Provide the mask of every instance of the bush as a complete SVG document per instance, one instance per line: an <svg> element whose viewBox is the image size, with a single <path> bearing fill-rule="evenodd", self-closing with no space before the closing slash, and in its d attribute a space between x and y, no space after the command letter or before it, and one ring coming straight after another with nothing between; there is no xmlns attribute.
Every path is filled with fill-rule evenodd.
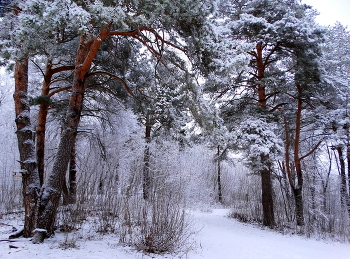
<svg viewBox="0 0 350 259"><path fill-rule="evenodd" d="M138 206L128 210L124 223L122 225L121 241L130 244L143 251L151 253L159 253L183 251L185 249L189 239L193 232L190 227L190 223L184 209L180 205L176 199L162 195L147 201L139 201Z"/></svg>

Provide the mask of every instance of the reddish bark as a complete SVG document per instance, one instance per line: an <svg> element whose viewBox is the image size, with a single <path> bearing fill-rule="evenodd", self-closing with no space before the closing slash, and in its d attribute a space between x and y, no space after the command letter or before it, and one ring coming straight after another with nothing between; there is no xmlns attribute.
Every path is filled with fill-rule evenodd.
<svg viewBox="0 0 350 259"><path fill-rule="evenodd" d="M297 90L298 96L296 97L297 101L297 108L296 113L294 138L293 142L294 148L293 161L294 165L295 175L292 174L289 151L290 150L291 142L289 128L288 123L286 118L284 118L285 136L286 134L285 147L285 158L286 170L291 188L293 192L295 204L295 213L296 217L297 225L300 226L304 225L303 200L303 173L301 165L301 161L316 151L316 150L322 142L322 140L317 143L306 155L302 156L300 154L300 149L301 123L303 99L302 98L303 87L301 85L297 85ZM296 184L295 181L295 176L296 178Z"/></svg>
<svg viewBox="0 0 350 259"><path fill-rule="evenodd" d="M263 224L267 226L273 226L275 223L274 212L271 177L271 167L269 163L269 155L261 154L261 161L264 166L264 169L260 170L261 179L262 187L262 196L263 218ZM263 46L261 42L256 45L256 52L254 55L256 59L257 80L258 80L257 86L258 96L258 103L263 109L267 109L267 98L265 86L260 82L264 79L266 66L269 56L264 60L263 53Z"/></svg>
<svg viewBox="0 0 350 259"><path fill-rule="evenodd" d="M18 141L18 146L20 157L20 161L22 177L22 189L25 212L24 226L23 237L31 237L35 226L36 205L40 187L36 161L35 158L34 133L31 128L30 115L30 107L29 107L27 94L28 90L28 58L24 58L16 61L14 77L15 79L15 88L14 97L16 118L15 120L17 128L16 132Z"/></svg>
<svg viewBox="0 0 350 259"><path fill-rule="evenodd" d="M38 118L36 129L36 147L37 161L38 171L40 179L40 184L42 185L44 180L45 172L45 147L46 125L49 107L50 103L41 103L39 107ZM50 97L63 89L59 89L53 92L50 92L50 83L51 85L53 75L60 72L74 69L74 66L62 66L55 68L53 68L52 62L49 60L46 65L46 66L42 88L41 95L44 96ZM67 90L64 87L63 90Z"/></svg>
<svg viewBox="0 0 350 259"><path fill-rule="evenodd" d="M97 53L102 42L108 35L108 30L102 27L100 35L90 40L89 35L81 34L78 50L77 50L72 90L65 123L64 128L61 135L60 142L54 163L52 171L48 178L47 183L43 186L38 209L37 231L35 233L33 240L34 243L42 243L45 237L52 234L57 210L59 203L63 185L72 149L81 116L81 112L83 107L83 102L85 90L85 79L89 71L92 62Z"/></svg>
<svg viewBox="0 0 350 259"><path fill-rule="evenodd" d="M44 174L45 146L45 140L46 124L49 106L50 105L46 103L42 103L39 107L37 127L36 128L36 148L37 158L38 170L40 181L40 185L42 185L44 180ZM53 64L49 61L46 66L46 68L42 89L41 95L44 96L48 96L49 94L49 85L51 81L52 75L51 69Z"/></svg>

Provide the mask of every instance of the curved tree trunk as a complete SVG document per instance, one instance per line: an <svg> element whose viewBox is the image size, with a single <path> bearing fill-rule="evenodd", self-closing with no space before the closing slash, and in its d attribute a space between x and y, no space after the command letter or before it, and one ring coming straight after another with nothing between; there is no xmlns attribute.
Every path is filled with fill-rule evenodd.
<svg viewBox="0 0 350 259"><path fill-rule="evenodd" d="M28 90L28 58L24 58L16 61L14 79L15 77L15 88L14 97L16 117L15 121L17 128L16 132L18 141L18 146L20 157L20 162L22 177L22 190L25 210L25 214L23 236L26 237L31 237L35 226L35 220L37 200L39 195L40 184L35 154L34 133L31 128L30 115L30 107L29 107L27 94Z"/></svg>
<svg viewBox="0 0 350 259"><path fill-rule="evenodd" d="M85 91L85 79L89 71L92 62L102 42L108 35L108 31L103 28L102 27L100 35L92 39L86 34L81 35L78 50L77 50L72 91L69 104L67 111L65 124L62 132L58 149L51 173L48 178L47 182L42 188L38 209L37 229L35 231L33 239L33 243L39 243L43 242L44 238L52 234L56 215L61 195L63 184L67 170L73 145L74 144L83 106L83 98Z"/></svg>

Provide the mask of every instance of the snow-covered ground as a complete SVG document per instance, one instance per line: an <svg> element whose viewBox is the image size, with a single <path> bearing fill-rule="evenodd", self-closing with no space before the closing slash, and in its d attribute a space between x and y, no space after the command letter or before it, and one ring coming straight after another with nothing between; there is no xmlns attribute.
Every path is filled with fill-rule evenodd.
<svg viewBox="0 0 350 259"><path fill-rule="evenodd" d="M65 250L61 248L64 238L64 234L58 234L54 237L46 240L44 244L34 245L27 239L17 239L12 243L5 241L0 241L0 258L25 259L37 258L58 259L64 258L89 259L106 259L110 258L129 259L153 258L158 259L168 258L211 259L302 259L350 259L350 244L345 244L334 242L319 241L294 235L290 236L284 235L268 230L241 223L235 220L225 217L229 210L221 209L217 209L210 212L192 212L193 221L198 231L193 238L193 243L188 251L185 251L176 255L162 255L145 254L128 247L124 247L118 244L117 238L110 235L99 236L93 235L88 239L89 233L86 233L85 238L75 240L78 248ZM7 239L8 235L12 228L11 226L3 225L7 222L2 222L0 229L0 239ZM76 237L70 232L68 239L72 240ZM19 248L10 248L9 245L15 246Z"/></svg>

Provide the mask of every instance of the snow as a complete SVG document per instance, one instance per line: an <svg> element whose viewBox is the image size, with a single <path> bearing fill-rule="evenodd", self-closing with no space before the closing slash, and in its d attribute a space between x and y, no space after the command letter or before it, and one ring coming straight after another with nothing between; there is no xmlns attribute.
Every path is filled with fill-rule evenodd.
<svg viewBox="0 0 350 259"><path fill-rule="evenodd" d="M87 232L79 235L72 233L67 234L59 233L52 238L45 240L44 244L36 245L31 244L30 239L17 238L14 242L0 241L0 258L10 258L14 259L18 258L48 258L52 259L69 258L101 259L110 258L132 259L151 258L159 259L166 258L211 259L219 258L222 259L299 259L328 259L332 258L343 259L349 259L350 244L346 244L327 241L320 241L295 235L283 235L269 229L263 229L257 226L241 223L226 216L229 211L226 209L216 209L211 212L206 212L194 211L190 212L195 224L196 233L193 238L193 243L188 251L173 255L161 255L145 254L130 247L126 247L118 244L118 237L111 235L98 235ZM8 235L12 228L10 224L0 224L0 240L7 239ZM65 240L69 243L77 244L77 248L63 249L63 244ZM19 248L9 248L9 245L15 246Z"/></svg>
<svg viewBox="0 0 350 259"><path fill-rule="evenodd" d="M45 229L37 228L32 231L34 232L47 232L47 230Z"/></svg>

